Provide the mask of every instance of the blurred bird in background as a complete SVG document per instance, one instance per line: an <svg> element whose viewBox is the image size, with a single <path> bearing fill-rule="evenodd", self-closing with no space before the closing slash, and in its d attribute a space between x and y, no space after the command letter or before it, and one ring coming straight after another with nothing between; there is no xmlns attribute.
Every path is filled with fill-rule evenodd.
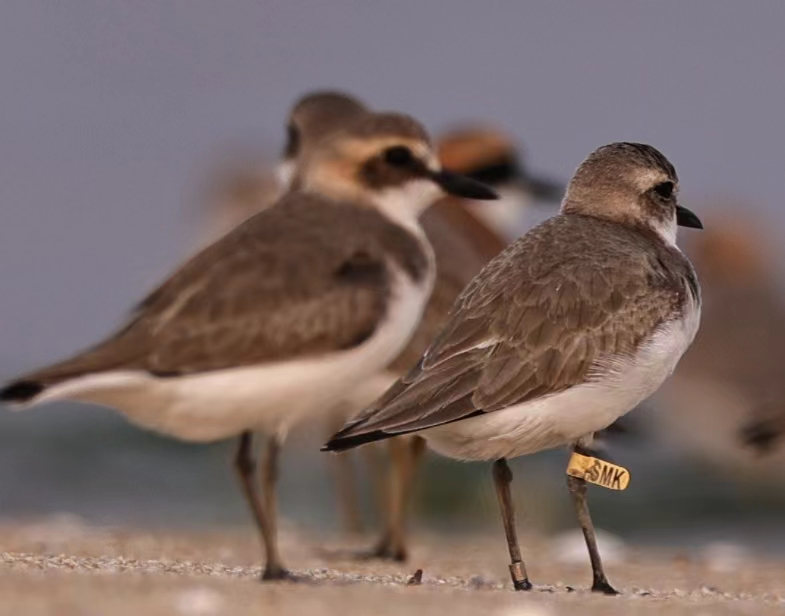
<svg viewBox="0 0 785 616"><path fill-rule="evenodd" d="M728 213L716 212L703 235L689 238L686 249L701 275L705 309L700 332L692 348L686 353L674 378L664 386L648 419L660 433L660 437L686 454L709 463L729 477L744 481L782 479L781 465L785 460L785 450L777 446L785 428L785 371L785 300L772 268L773 252L760 229Z"/></svg>
<svg viewBox="0 0 785 616"><path fill-rule="evenodd" d="M232 154L222 159L215 169L210 171L201 191L201 213L204 220L200 221L201 238L206 245L225 235L240 224L255 214L273 205L282 194L282 187L275 173L274 166L260 156Z"/></svg>
<svg viewBox="0 0 785 616"><path fill-rule="evenodd" d="M105 341L69 359L18 378L0 390L0 400L21 406L65 398L115 407L136 424L179 439L204 442L239 436L235 466L265 546L264 580L290 578L278 551L276 490L279 450L289 428L323 412L346 391L378 372L400 353L420 320L435 277L434 255L416 219L444 192L477 199L493 199L497 195L481 183L442 169L421 124L406 115L366 113L311 149L296 170L291 189L275 203L187 261L136 307L127 324ZM268 438L262 465L262 500L258 496L252 436L258 431Z"/></svg>
<svg viewBox="0 0 785 616"><path fill-rule="evenodd" d="M491 127L466 125L446 133L438 140L437 153L444 167L493 186L502 198L478 205L472 201L450 195L438 201L421 217L421 223L436 255L437 278L421 324L406 349L387 369L355 390L331 411L328 428L330 434L338 430L348 418L372 402L414 364L438 331L458 294L484 264L501 251L524 222L527 208L534 203L555 203L561 198L565 185L532 173L525 167L512 138ZM219 185L226 197L212 200L220 208L242 213L267 206L267 176L279 178L279 190L285 190L286 183L296 176L297 165L308 159L309 153L323 139L341 130L360 115L369 113L368 107L350 94L328 91L315 91L304 96L293 105L287 124L287 139L282 159L274 173L240 169L235 181ZM376 501L384 526L380 539L369 552L362 552L358 556L402 560L407 557L406 518L416 468L423 449L420 438L392 439L389 446L390 462L386 480L374 451L366 450L373 481L377 484ZM349 456L331 456L341 514L345 530L356 532L362 528L360 496ZM250 208L237 207L238 201Z"/></svg>

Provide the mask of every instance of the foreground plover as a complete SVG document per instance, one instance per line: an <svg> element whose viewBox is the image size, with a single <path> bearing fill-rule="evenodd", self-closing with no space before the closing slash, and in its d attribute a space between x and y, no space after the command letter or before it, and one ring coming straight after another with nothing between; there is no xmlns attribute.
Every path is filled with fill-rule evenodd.
<svg viewBox="0 0 785 616"><path fill-rule="evenodd" d="M550 179L534 175L525 167L512 138L497 129L480 126L466 125L443 134L436 143L439 159L445 167L488 184L500 195L500 200L480 203L448 196L434 204L422 217L421 223L434 250L437 266L437 275L433 291L420 325L406 348L376 382L377 391L365 391L365 406L377 398L398 378L404 375L414 366L441 329L455 300L480 269L507 246L510 230L520 228L526 210L535 202L550 202L560 199L564 192L564 185ZM424 451L424 441L418 436L396 438L390 441L391 464L387 498L385 527L379 540L371 550L363 555L402 561L408 556L406 521L417 467Z"/></svg>
<svg viewBox="0 0 785 616"><path fill-rule="evenodd" d="M654 392L673 369L699 329L700 293L693 267L676 246L677 225L701 228L699 218L677 203L678 180L673 165L653 146L617 142L596 150L579 167L569 184L560 214L533 229L488 264L459 297L444 328L413 370L327 443L324 450L338 451L401 434L419 433L438 453L464 460L494 460L493 474L511 557L510 570L516 591L531 588L517 541L510 487L512 476L505 459L565 445L587 453L594 435ZM615 594L603 570L586 501L586 480L568 475L567 483L585 536L593 571L593 590Z"/></svg>
<svg viewBox="0 0 785 616"><path fill-rule="evenodd" d="M441 169L422 126L406 115L369 113L310 152L293 181L293 188L280 200L186 262L137 306L130 320L112 336L76 357L20 377L0 390L0 400L29 405L63 398L114 406L135 424L185 440L208 441L240 436L236 462L242 486L262 536L267 557L263 580L288 577L277 548L275 487L278 452L287 429L309 414L320 413L346 390L381 370L399 353L418 324L434 278L434 258L416 217L444 192L480 199L495 198L492 191L478 182ZM256 493L251 431L258 431L269 437L262 472L263 501Z"/></svg>

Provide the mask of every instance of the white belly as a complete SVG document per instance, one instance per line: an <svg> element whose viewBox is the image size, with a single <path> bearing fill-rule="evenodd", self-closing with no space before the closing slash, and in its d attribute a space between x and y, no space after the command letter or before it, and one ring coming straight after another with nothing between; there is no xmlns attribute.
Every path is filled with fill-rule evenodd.
<svg viewBox="0 0 785 616"><path fill-rule="evenodd" d="M654 393L671 373L697 333L700 311L694 304L682 320L669 323L658 330L633 358L620 359L606 376L599 380L577 386L551 396L428 430L422 433L434 450L449 457L468 460L485 460L519 456L569 444L605 428Z"/></svg>
<svg viewBox="0 0 785 616"><path fill-rule="evenodd" d="M33 403L59 399L72 399L116 407L132 422L147 428L186 440L209 441L230 437L246 430L258 430L268 433L282 433L305 416L324 412L346 393L388 365L405 346L418 324L432 285L432 275L419 285L414 285L400 272L396 271L389 309L383 322L369 339L355 348L318 357L216 371L181 377L159 378L144 372L110 372L73 379L46 390Z"/></svg>

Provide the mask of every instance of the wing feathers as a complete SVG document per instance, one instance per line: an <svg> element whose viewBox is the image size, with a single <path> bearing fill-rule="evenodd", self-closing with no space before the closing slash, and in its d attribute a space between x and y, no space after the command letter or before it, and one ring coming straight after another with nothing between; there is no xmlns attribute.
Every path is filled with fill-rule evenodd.
<svg viewBox="0 0 785 616"><path fill-rule="evenodd" d="M383 398L331 441L332 448L340 448L368 432L378 441L382 434L429 428L483 412L491 412L553 394L588 381L613 368L613 359L634 352L663 322L678 317L686 302L692 271L689 262L677 250L652 237L621 225L574 215L560 215L546 222L513 244L484 268L458 299L443 330L426 353L418 368L394 385Z"/></svg>

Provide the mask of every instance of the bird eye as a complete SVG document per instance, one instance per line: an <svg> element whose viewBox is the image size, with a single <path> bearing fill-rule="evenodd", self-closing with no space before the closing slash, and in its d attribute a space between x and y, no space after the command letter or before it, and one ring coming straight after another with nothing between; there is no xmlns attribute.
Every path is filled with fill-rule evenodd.
<svg viewBox="0 0 785 616"><path fill-rule="evenodd" d="M404 146L394 146L385 150L383 155L386 162L390 165L400 167L408 166L413 160L413 155L410 149Z"/></svg>
<svg viewBox="0 0 785 616"><path fill-rule="evenodd" d="M653 190L661 197L667 199L671 197L673 192L674 187L674 183L670 181L666 181L659 184L655 186Z"/></svg>
<svg viewBox="0 0 785 616"><path fill-rule="evenodd" d="M289 124L287 127L287 139L284 151L284 157L288 159L292 159L299 155L300 145L300 133L297 127L293 124Z"/></svg>

